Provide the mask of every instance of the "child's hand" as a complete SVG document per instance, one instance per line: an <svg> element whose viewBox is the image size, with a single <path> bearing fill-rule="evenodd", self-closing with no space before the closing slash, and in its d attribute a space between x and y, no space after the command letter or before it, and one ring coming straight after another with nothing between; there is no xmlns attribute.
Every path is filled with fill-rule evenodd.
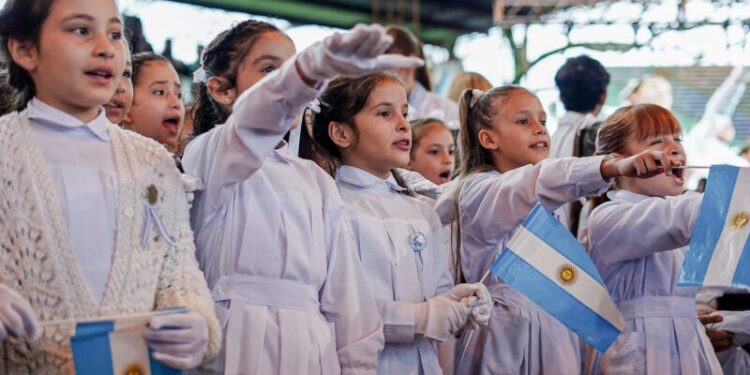
<svg viewBox="0 0 750 375"><path fill-rule="evenodd" d="M623 176L628 177L649 178L664 173L671 176L673 164L669 154L664 152L653 150L647 150L638 154L625 158L619 158L617 154L613 154L614 158L602 162L601 169L602 176L606 179Z"/></svg>
<svg viewBox="0 0 750 375"><path fill-rule="evenodd" d="M421 67L424 63L422 59L392 54L384 54L393 42L392 37L388 36L382 26L376 25L360 25L348 31L334 34L314 44L298 54L296 62L298 70L305 79L316 82L332 78L339 75L346 76L356 76L398 68Z"/></svg>
<svg viewBox="0 0 750 375"><path fill-rule="evenodd" d="M734 344L733 339L735 335L731 332L725 330L712 328L712 325L723 321L723 317L718 314L711 314L709 315L701 315L698 317L700 322L705 326L706 333L715 351L718 352L724 351L730 349Z"/></svg>

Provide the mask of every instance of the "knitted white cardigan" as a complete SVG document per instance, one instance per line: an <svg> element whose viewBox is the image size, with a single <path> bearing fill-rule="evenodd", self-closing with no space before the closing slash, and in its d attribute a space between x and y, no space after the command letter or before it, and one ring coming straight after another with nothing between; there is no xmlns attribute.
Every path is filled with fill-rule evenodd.
<svg viewBox="0 0 750 375"><path fill-rule="evenodd" d="M0 118L0 237L0 281L19 292L29 301L43 327L42 338L35 342L10 338L0 345L0 374L19 374L74 373L70 343L74 330L74 324L44 325L44 322L85 319L148 311L165 307L186 306L206 317L209 330L209 347L206 358L214 356L221 347L221 332L214 312L212 298L196 261L193 237L189 224L186 196L180 177L172 159L161 145L133 132L123 130L113 125L108 129L112 140L119 189L116 238L112 266L103 297L98 306L89 292L75 260L65 222L42 153L38 147L25 112L11 113ZM165 240L152 219L148 229L145 221L149 206L157 212L174 245ZM148 232L147 244L143 247L143 235Z"/></svg>

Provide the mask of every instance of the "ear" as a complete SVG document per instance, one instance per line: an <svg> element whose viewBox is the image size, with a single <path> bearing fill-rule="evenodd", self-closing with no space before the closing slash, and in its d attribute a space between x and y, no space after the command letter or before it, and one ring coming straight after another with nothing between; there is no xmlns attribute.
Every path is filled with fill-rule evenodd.
<svg viewBox="0 0 750 375"><path fill-rule="evenodd" d="M343 149L351 147L354 143L354 134L352 128L347 124L333 121L329 123L328 130L328 134L331 139L335 145Z"/></svg>
<svg viewBox="0 0 750 375"><path fill-rule="evenodd" d="M28 40L20 40L12 37L8 39L7 46L12 60L26 71L30 73L36 69L38 62L38 50L32 41Z"/></svg>
<svg viewBox="0 0 750 375"><path fill-rule="evenodd" d="M237 93L236 88L228 88L231 86L228 80L222 77L212 76L206 81L207 90L210 96L218 103L228 108L232 106L237 97Z"/></svg>
<svg viewBox="0 0 750 375"><path fill-rule="evenodd" d="M478 134L478 140L480 144L484 149L491 150L498 150L499 148L496 137L497 137L496 133L488 129L481 129Z"/></svg>

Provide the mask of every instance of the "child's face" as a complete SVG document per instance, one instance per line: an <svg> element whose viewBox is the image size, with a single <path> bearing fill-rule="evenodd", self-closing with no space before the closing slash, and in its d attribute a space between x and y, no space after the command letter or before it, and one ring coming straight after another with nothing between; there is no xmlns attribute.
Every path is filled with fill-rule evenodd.
<svg viewBox="0 0 750 375"><path fill-rule="evenodd" d="M106 115L112 124L120 124L123 120L125 116L129 111L132 105L133 98L132 71L132 64L128 60L120 82L114 95L108 103L104 104Z"/></svg>
<svg viewBox="0 0 750 375"><path fill-rule="evenodd" d="M97 115L100 106L108 102L114 94L125 68L125 46L122 39L123 24L115 2L111 0L57 0L52 3L49 15L42 26L41 33L38 45L31 47L21 60L15 59L34 79L37 98L84 121L89 121Z"/></svg>
<svg viewBox="0 0 750 375"><path fill-rule="evenodd" d="M644 195L657 197L674 196L681 194L684 190L685 181L683 175L684 169L673 169L672 175L661 174L647 179L627 178L623 178L622 187L627 190ZM681 138L679 134L663 134L650 137L644 140L640 140L636 139L635 135L631 135L625 143L625 148L629 155L633 155L646 150L657 150L665 152L671 156L673 164L680 165L684 165L686 160L684 149L681 142Z"/></svg>
<svg viewBox="0 0 750 375"><path fill-rule="evenodd" d="M123 124L128 128L165 145L172 153L176 149L179 131L185 116L185 108L181 98L181 87L178 75L170 63L159 61L152 61L144 64L140 69L138 82L135 88L132 108L125 117Z"/></svg>
<svg viewBox="0 0 750 375"><path fill-rule="evenodd" d="M411 159L409 167L434 183L440 185L449 182L454 170L454 155L455 147L453 137L450 131L443 125L439 123L432 123L424 126L421 138L417 141L411 154Z"/></svg>
<svg viewBox="0 0 750 375"><path fill-rule="evenodd" d="M266 32L261 35L255 43L250 51L246 54L238 68L236 87L237 91L237 97L267 75L281 67L282 64L296 53L295 47L289 37L280 32Z"/></svg>
<svg viewBox="0 0 750 375"><path fill-rule="evenodd" d="M380 177L384 178L388 176L391 169L407 167L410 159L411 139L411 129L406 117L408 110L408 104L404 87L400 84L391 80L383 80L372 92L362 110L354 116L354 123L356 139L351 149L342 151L345 158L344 162L360 168Z"/></svg>
<svg viewBox="0 0 750 375"><path fill-rule="evenodd" d="M546 128L546 114L536 96L523 91L517 91L510 94L504 101L496 100L494 105L503 107L497 109L498 114L493 120L492 128L487 130L490 141L487 148L492 153L496 168L502 173L525 165L537 163L548 157L550 138Z"/></svg>

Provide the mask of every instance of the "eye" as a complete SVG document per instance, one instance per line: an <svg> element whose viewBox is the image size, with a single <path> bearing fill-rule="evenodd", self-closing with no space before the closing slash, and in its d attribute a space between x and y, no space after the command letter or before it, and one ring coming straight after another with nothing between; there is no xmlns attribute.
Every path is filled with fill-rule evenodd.
<svg viewBox="0 0 750 375"><path fill-rule="evenodd" d="M545 127L546 127L547 123L546 119L542 120L541 119L540 124Z"/></svg>
<svg viewBox="0 0 750 375"><path fill-rule="evenodd" d="M455 150L453 149L449 149L448 153L449 153L450 156L453 156L455 152Z"/></svg>
<svg viewBox="0 0 750 375"><path fill-rule="evenodd" d="M439 156L439 150L437 149L432 149L427 152L431 155L437 156L438 154Z"/></svg>
<svg viewBox="0 0 750 375"><path fill-rule="evenodd" d="M656 144L661 144L662 142L663 141L659 138L652 140L649 144L649 146L658 145Z"/></svg>
<svg viewBox="0 0 750 375"><path fill-rule="evenodd" d="M524 125L528 125L529 122L528 119L523 118L525 119L520 119L516 121L517 124Z"/></svg>
<svg viewBox="0 0 750 375"><path fill-rule="evenodd" d="M153 93L152 94L156 96L164 96L165 94L165 90L155 90L151 92Z"/></svg>
<svg viewBox="0 0 750 375"><path fill-rule="evenodd" d="M120 31L114 31L116 32L111 32L109 35L112 40L118 40L122 39L122 32Z"/></svg>
<svg viewBox="0 0 750 375"><path fill-rule="evenodd" d="M676 137L674 137L674 141L678 143L681 143L682 142L682 138L678 136Z"/></svg>
<svg viewBox="0 0 750 375"><path fill-rule="evenodd" d="M178 91L176 95L178 99L182 99L182 93Z"/></svg>
<svg viewBox="0 0 750 375"><path fill-rule="evenodd" d="M71 30L74 34L83 35L87 35L89 34L89 30L85 27L76 27Z"/></svg>
<svg viewBox="0 0 750 375"><path fill-rule="evenodd" d="M123 73L123 77L128 78L126 79L131 79L132 77L132 72L127 70L126 69Z"/></svg>
<svg viewBox="0 0 750 375"><path fill-rule="evenodd" d="M381 111L376 114L376 115L380 117L384 117L386 118L390 116L390 113L387 111Z"/></svg>
<svg viewBox="0 0 750 375"><path fill-rule="evenodd" d="M266 74L268 74L276 70L277 69L273 66L265 66L261 71Z"/></svg>
<svg viewBox="0 0 750 375"><path fill-rule="evenodd" d="M402 116L405 118L409 117L408 116L408 111L404 111L406 112L402 112Z"/></svg>

